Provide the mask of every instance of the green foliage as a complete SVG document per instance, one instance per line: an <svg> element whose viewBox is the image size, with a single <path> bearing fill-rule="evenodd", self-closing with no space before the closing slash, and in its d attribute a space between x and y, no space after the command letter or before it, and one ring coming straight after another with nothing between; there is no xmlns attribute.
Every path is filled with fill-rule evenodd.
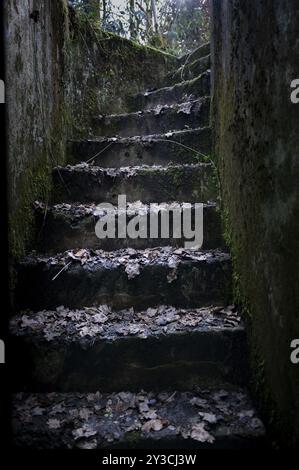
<svg viewBox="0 0 299 470"><path fill-rule="evenodd" d="M209 0L117 0L73 0L69 2L74 6L81 17L87 19L94 27L98 27L121 36L132 39L142 44L150 45L177 55L184 54L196 48L209 40L210 17Z"/></svg>

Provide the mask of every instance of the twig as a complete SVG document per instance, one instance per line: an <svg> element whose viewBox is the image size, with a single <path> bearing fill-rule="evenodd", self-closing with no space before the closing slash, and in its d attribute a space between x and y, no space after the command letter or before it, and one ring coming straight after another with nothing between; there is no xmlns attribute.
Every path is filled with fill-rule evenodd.
<svg viewBox="0 0 299 470"><path fill-rule="evenodd" d="M68 269L68 268L72 263L72 261L69 262L69 263L62 268L59 272L52 280L53 281L55 281L59 276L61 274Z"/></svg>

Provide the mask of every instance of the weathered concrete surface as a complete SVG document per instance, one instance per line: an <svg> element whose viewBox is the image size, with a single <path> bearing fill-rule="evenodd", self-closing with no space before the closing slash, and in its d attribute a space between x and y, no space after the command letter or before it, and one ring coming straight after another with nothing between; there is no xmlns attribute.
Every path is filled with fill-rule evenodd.
<svg viewBox="0 0 299 470"><path fill-rule="evenodd" d="M88 23L78 18L73 10L68 8L67 0L37 2L33 0L6 0L5 5L6 70L8 158L8 164L10 248L13 258L20 258L32 244L33 212L32 204L37 199L48 201L51 193L51 170L55 165L65 163L65 144L67 137L84 135L88 137L93 115L117 112L126 112L126 97L131 93L136 93L150 86L160 86L162 78L179 63L177 59L152 48L140 46L130 41L102 31L95 31Z"/></svg>
<svg viewBox="0 0 299 470"><path fill-rule="evenodd" d="M265 448L266 444L264 427L259 419L247 394L242 389L209 391L201 390L196 393L162 392L158 394L141 392L137 393L123 392L116 394L78 394L74 393L60 394L18 394L13 397L13 434L18 447L35 449L68 449L127 448L185 449L189 448L206 449Z"/></svg>
<svg viewBox="0 0 299 470"><path fill-rule="evenodd" d="M157 164L180 163L194 163L200 161L204 161L211 153L211 131L209 127L203 127L205 128L171 132L164 134L158 134L140 137L140 136L128 138L110 138L102 137L86 140L73 140L69 141L68 148L69 159L74 163L90 161L102 167L113 167L118 168L122 166L134 166L142 164L153 165Z"/></svg>
<svg viewBox="0 0 299 470"><path fill-rule="evenodd" d="M20 264L18 289L16 293L19 309L39 310L43 308L52 309L62 304L74 309L99 304L107 304L117 309L134 307L145 308L163 304L185 307L216 305L225 305L230 302L231 286L231 263L229 254L217 251L201 252L179 248L163 247L139 251L132 249L110 252L82 250L65 252L52 257L33 254L25 258Z"/></svg>
<svg viewBox="0 0 299 470"><path fill-rule="evenodd" d="M170 87L164 87L153 91L140 93L136 95L129 96L128 100L128 107L131 112L138 111L143 109L148 110L154 108L159 105L170 105L178 103L186 102L186 101L210 95L210 72L206 71L199 76L192 80L176 84Z"/></svg>
<svg viewBox="0 0 299 470"><path fill-rule="evenodd" d="M65 47L68 35L67 0L40 2L37 16L32 15L36 8L34 0L5 1L6 76L7 127L8 149L8 190L10 235L9 240L11 254L16 257L22 255L31 237L33 217L32 202L37 198L48 200L51 188L51 167L64 161L65 134L64 110L64 90L63 83L65 60Z"/></svg>
<svg viewBox="0 0 299 470"><path fill-rule="evenodd" d="M298 78L298 45L299 15L298 2L294 0L267 0L250 2L238 0L213 0L213 29L212 60L214 66L213 77L213 117L215 129L215 155L220 170L223 204L226 215L227 232L233 253L239 300L243 302L248 311L251 328L251 350L256 389L264 413L285 446L299 444L299 368L290 362L290 343L295 338L299 338L299 299L298 295L299 275L299 169L298 160L299 138L299 107L290 102L291 81Z"/></svg>
<svg viewBox="0 0 299 470"><path fill-rule="evenodd" d="M195 60L192 56L190 57L191 63L184 63L180 68L175 71L170 72L165 79L165 85L171 86L182 81L191 80L197 77L203 73L211 67L210 54L206 56Z"/></svg>
<svg viewBox="0 0 299 470"><path fill-rule="evenodd" d="M105 202L117 204L119 195L126 195L128 203L140 200L145 203L174 201L183 202L187 200L191 203L202 203L217 200L217 190L214 178L214 169L211 163L202 163L186 165L152 166L143 165L134 167L112 168L103 168L83 163L75 166L57 167L53 173L56 202L80 202L84 203L93 202L97 204Z"/></svg>
<svg viewBox="0 0 299 470"><path fill-rule="evenodd" d="M162 246L169 246L182 247L187 241L182 230L180 238L173 238L173 222L169 218L169 237L162 238L161 230L162 214L173 209L184 208L183 204L175 203L169 204L165 203L160 205L161 209L158 222L158 238L150 238L150 218L158 211L157 205L146 205L138 201L132 204L127 204L127 220L128 224L134 217L139 215L146 218L148 238L111 238L99 239L96 235L95 229L97 222L107 215L107 210L98 210L95 204L84 205L80 204L62 204L48 207L41 203L36 203L36 244L38 251L52 254L78 248L97 249L108 251L126 248L144 249ZM203 250L210 249L225 248L225 243L223 237L220 212L215 204L205 204L203 210ZM118 225L119 209L116 205L113 214ZM192 220L195 221L195 209L193 204L192 211Z"/></svg>
<svg viewBox="0 0 299 470"><path fill-rule="evenodd" d="M203 99L190 101L176 105L168 106L158 106L152 110L135 112L134 113L102 116L94 118L94 131L95 135L104 135L108 137L118 136L125 137L139 136L168 133L170 131L205 127L209 125L210 107L210 101L208 97Z"/></svg>
<svg viewBox="0 0 299 470"><path fill-rule="evenodd" d="M179 61L173 56L162 52L151 47L142 46L119 36L92 28L87 24L79 20L71 14L71 34L72 40L69 45L68 54L70 70L69 101L69 111L74 133L84 135L90 130L91 118L97 114L125 113L129 111L127 104L128 96L153 87L157 88L161 86L163 79L168 72L176 68Z"/></svg>
<svg viewBox="0 0 299 470"><path fill-rule="evenodd" d="M112 311L107 305L74 311L61 307L54 311L45 311L36 313L26 312L12 319L11 324L11 348L14 352L10 361L15 373L12 388L17 391L93 392L99 390L109 392L128 390L193 390L197 387L213 388L230 384L247 385L248 378L247 347L245 331L236 312L231 308L209 308L186 310L165 306L140 312L134 310Z"/></svg>

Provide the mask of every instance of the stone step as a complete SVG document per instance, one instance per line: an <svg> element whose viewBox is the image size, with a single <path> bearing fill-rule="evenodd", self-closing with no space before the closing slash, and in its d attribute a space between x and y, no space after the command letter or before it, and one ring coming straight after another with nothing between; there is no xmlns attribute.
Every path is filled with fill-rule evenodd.
<svg viewBox="0 0 299 470"><path fill-rule="evenodd" d="M191 130L177 131L162 134L158 134L149 136L125 138L98 138L90 140L73 140L68 142L68 153L69 161L76 163L92 160L96 164L102 167L113 167L132 166L144 164L150 165L159 164L165 165L171 162L176 163L195 163L203 160L203 156L209 156L211 153L211 131L209 127Z"/></svg>
<svg viewBox="0 0 299 470"><path fill-rule="evenodd" d="M104 203L118 204L118 195L126 195L128 203L140 200L144 203L174 201L196 203L217 201L217 190L214 178L214 167L209 163L161 166L151 166L143 165L134 167L112 168L103 168L83 163L74 166L58 167L53 172L55 202L79 202L84 203L93 202L97 204Z"/></svg>
<svg viewBox="0 0 299 470"><path fill-rule="evenodd" d="M195 392L182 392L174 391L158 393L141 391L137 393L127 392L108 394L97 392L93 394L68 393L34 394L19 393L13 396L12 407L13 437L17 447L35 449L119 449L192 449L245 449L267 448L264 426L258 417L248 394L242 389L199 390Z"/></svg>
<svg viewBox="0 0 299 470"><path fill-rule="evenodd" d="M180 57L179 62L182 65L188 63L190 63L194 61L202 58L210 54L211 48L211 47L210 43L206 43L196 49L195 50Z"/></svg>
<svg viewBox="0 0 299 470"><path fill-rule="evenodd" d="M163 304L189 308L211 305L225 305L231 301L231 260L229 254L218 251L199 252L182 248L163 247L155 249L150 249L137 251L133 249L122 250L111 252L85 250L69 251L51 257L34 253L28 256L18 266L18 281L16 289L16 308L20 311L28 308L35 311L43 309L52 309L62 305L74 308L106 304L116 309L131 308L142 309Z"/></svg>
<svg viewBox="0 0 299 470"><path fill-rule="evenodd" d="M203 127L209 125L210 103L210 97L200 99L191 101L177 105L172 105L158 106L154 109L143 112L141 111L135 113L105 116L95 117L93 121L95 134L108 137L117 136L126 137L150 135L157 133L167 133L169 131Z"/></svg>
<svg viewBox="0 0 299 470"><path fill-rule="evenodd" d="M197 387L213 388L229 384L246 385L248 377L246 338L244 327L240 323L240 318L234 308L209 307L201 309L185 310L167 306L161 306L138 312L133 309L113 311L106 305L74 311L60 306L56 311L26 312L13 318L10 325L11 339L11 348L14 352L14 389L18 391L92 392L99 390L106 392L114 392L126 389L133 391L143 390L193 390Z"/></svg>
<svg viewBox="0 0 299 470"><path fill-rule="evenodd" d="M48 207L41 203L36 203L36 212L38 243L38 250L42 252L55 253L77 248L98 249L109 251L127 248L143 249L169 245L182 248L187 240L182 229L178 237L173 238L173 222L171 210L184 210L186 204L173 203L151 204L143 204L139 201L127 205L127 210L126 222L128 223L137 216L145 218L147 226L147 238L98 238L95 231L96 223L107 215L108 210L100 209L94 204L85 205L79 204L62 204ZM215 204L205 204L203 208L203 243L202 247L204 250L211 249L224 248L225 244L222 236L221 215ZM155 238L150 236L150 224L153 217L160 210L158 221L158 233ZM170 216L167 226L169 230L169 236L162 239L161 227L162 219L170 211ZM115 206L111 213L115 220L118 227L118 214L126 212ZM191 205L192 223L195 219L195 206Z"/></svg>
<svg viewBox="0 0 299 470"><path fill-rule="evenodd" d="M191 80L197 77L206 71L210 70L211 66L211 58L209 54L207 56L194 60L191 55L191 62L184 63L180 68L175 71L168 74L165 79L165 86L171 86L186 80Z"/></svg>
<svg viewBox="0 0 299 470"><path fill-rule="evenodd" d="M137 94L128 98L128 108L131 112L152 109L160 105L169 105L186 102L191 100L210 95L210 72L208 71L189 81L185 81L174 85L170 87L167 87L152 91Z"/></svg>

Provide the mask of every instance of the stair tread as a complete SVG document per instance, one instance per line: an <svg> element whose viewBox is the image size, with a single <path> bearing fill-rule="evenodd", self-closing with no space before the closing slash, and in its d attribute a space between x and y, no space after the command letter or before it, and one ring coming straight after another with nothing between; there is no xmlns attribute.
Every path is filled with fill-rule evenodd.
<svg viewBox="0 0 299 470"><path fill-rule="evenodd" d="M227 301L231 287L231 257L226 253L218 250L198 252L190 249L170 247L163 247L140 250L130 248L109 252L101 250L71 250L52 256L33 253L25 258L19 265L19 281L17 295L19 309L29 308L35 310L65 305L78 308L95 305L97 303L107 303L113 307L119 309L130 307L142 308L154 306L162 303L185 307L204 306L212 304L220 305Z"/></svg>
<svg viewBox="0 0 299 470"><path fill-rule="evenodd" d="M216 201L218 194L214 178L214 168L212 163L195 163L160 165L140 165L115 168L102 167L86 163L57 167L53 172L56 203L67 202L89 202L118 204L118 195L126 195L127 201L132 202L140 199L145 203L156 202L187 201L193 203Z"/></svg>
<svg viewBox="0 0 299 470"><path fill-rule="evenodd" d="M157 141L166 139L170 140L174 137L182 137L200 134L203 130L210 129L209 125L204 127L199 127L191 129L177 130L165 133L159 134L151 134L143 136L121 137L119 136L115 137L101 136L97 136L90 138L75 140L77 139L70 139L69 142L72 143L90 142L99 143L125 143L123 144L139 142L149 143Z"/></svg>
<svg viewBox="0 0 299 470"><path fill-rule="evenodd" d="M210 95L210 72L209 70L202 73L202 74L195 78L181 82L171 86L167 86L159 89L139 93L128 98L128 106L130 111L137 111L143 109L149 109L155 107L156 105L180 103L193 100L200 97Z"/></svg>
<svg viewBox="0 0 299 470"><path fill-rule="evenodd" d="M107 214L108 209L100 208L94 203L87 204L75 203L69 203L71 204L64 203L52 205L49 206L39 201L35 201L35 209L44 214L52 213L59 216L65 217L72 222L91 216L97 218L99 218ZM148 214L152 211L158 210L170 210L176 208L181 208L186 207L187 203L177 201L157 203L144 203L140 201L136 201L127 203L126 210L128 215ZM217 210L217 204L212 202L208 203L203 203L204 209ZM110 209L108 210L116 213L122 211L116 205L108 208ZM190 204L192 208L196 205Z"/></svg>
<svg viewBox="0 0 299 470"><path fill-rule="evenodd" d="M182 64L180 68L167 74L165 81L166 86L170 86L185 80L191 80L195 78L205 71L209 71L211 67L211 56L212 55L208 54L204 56L194 60L191 56L189 61Z"/></svg>
<svg viewBox="0 0 299 470"><path fill-rule="evenodd" d="M177 333L181 334L191 332L220 332L240 328L244 329L240 317L233 306L227 307L211 307L188 309L177 308L170 306L160 306L142 311L137 311L132 308L119 311L112 310L107 304L96 307L87 308L80 310L73 310L62 306L52 311L32 312L28 311L22 312L13 318L10 323L10 330L12 335L31 337L33 341L39 342L43 340L52 343L63 343L82 342L82 344L91 345L96 341L113 341L123 338L143 338L163 336Z"/></svg>
<svg viewBox="0 0 299 470"><path fill-rule="evenodd" d="M75 165L57 166L59 167L54 168L54 171L61 170L72 172L88 172L94 175L105 174L112 177L121 176L128 178L133 177L139 173L147 172L158 173L163 173L171 170L178 169L178 170L185 169L209 168L213 165L208 162L191 163L179 164L157 165L139 165L115 168L115 167L110 168L108 167L102 167L87 163L83 162Z"/></svg>
<svg viewBox="0 0 299 470"><path fill-rule="evenodd" d="M95 116L92 121L92 125L93 133L108 136L120 136L124 137L129 136L150 135L156 132L163 133L167 133L174 130L191 129L209 125L210 111L210 98L204 98L197 100L192 100L183 103L170 105L157 105L149 110L133 112L132 113Z"/></svg>
<svg viewBox="0 0 299 470"><path fill-rule="evenodd" d="M204 71L200 76L190 80L184 80L181 82L174 85L167 86L159 88L154 90L142 92L135 95L136 96L140 96L149 97L165 92L175 89L176 90L180 90L178 89L184 88L189 85L192 85L199 81L204 77L210 76L210 71ZM186 96L183 97L187 99L188 98L192 100L192 95L190 95L190 97Z"/></svg>
<svg viewBox="0 0 299 470"><path fill-rule="evenodd" d="M141 118L145 116L151 115L160 116L158 115L164 116L170 113L184 113L189 114L192 109L196 106L205 103L210 103L210 96L202 97L201 98L175 104L167 104L157 105L156 107L143 110L126 113L111 114L96 116L95 115L94 119L106 119L123 118L134 117ZM183 129L175 131L178 132L182 132Z"/></svg>
<svg viewBox="0 0 299 470"><path fill-rule="evenodd" d="M132 248L117 250L112 252L108 252L103 250L93 250L83 249L78 252L71 250L61 253L55 255L50 257L46 255L33 252L25 257L20 264L41 264L51 266L65 266L68 262L73 261L83 266L88 265L94 266L96 264L104 266L108 264L111 267L124 266L130 263L138 263L143 266L155 264L167 264L171 269L177 265L186 261L211 263L216 260L219 261L230 259L230 255L219 250L199 251L190 249L169 247L158 247L154 248L141 250L130 249Z"/></svg>
<svg viewBox="0 0 299 470"><path fill-rule="evenodd" d="M167 203L168 202L144 204L140 201L126 204L126 223L130 222L134 217L139 216L146 220L148 238L112 238L98 239L95 230L97 222L107 215L108 208L100 207L95 204L85 204L77 203L69 204L65 203L49 206L36 201L35 205L37 230L39 235L37 247L39 251L53 253L76 248L102 249L110 251L128 247L139 249L170 245L179 247L185 246L186 238L181 229L181 236L173 237L173 224L170 217L167 226L169 230L169 237L163 237L161 233L162 217L173 210L182 212L187 208L191 207L191 217L195 221L195 204L175 202ZM202 249L220 249L226 247L222 234L221 217L216 203L203 203L203 242ZM117 225L120 215L124 214L125 209L111 204L108 211L115 219ZM151 238L150 229L150 217L158 217L159 235Z"/></svg>
<svg viewBox="0 0 299 470"><path fill-rule="evenodd" d="M241 389L221 389L216 391L200 390L195 393L174 391L157 393L146 393L142 391L138 393L124 392L109 394L96 393L82 394L74 393L28 394L20 393L13 396L13 435L18 446L36 448L81 448L86 449L124 446L126 447L142 445L152 449L159 443L170 448L179 442L184 447L204 448L231 447L254 447L262 444L265 436L265 430L256 413L248 394Z"/></svg>

